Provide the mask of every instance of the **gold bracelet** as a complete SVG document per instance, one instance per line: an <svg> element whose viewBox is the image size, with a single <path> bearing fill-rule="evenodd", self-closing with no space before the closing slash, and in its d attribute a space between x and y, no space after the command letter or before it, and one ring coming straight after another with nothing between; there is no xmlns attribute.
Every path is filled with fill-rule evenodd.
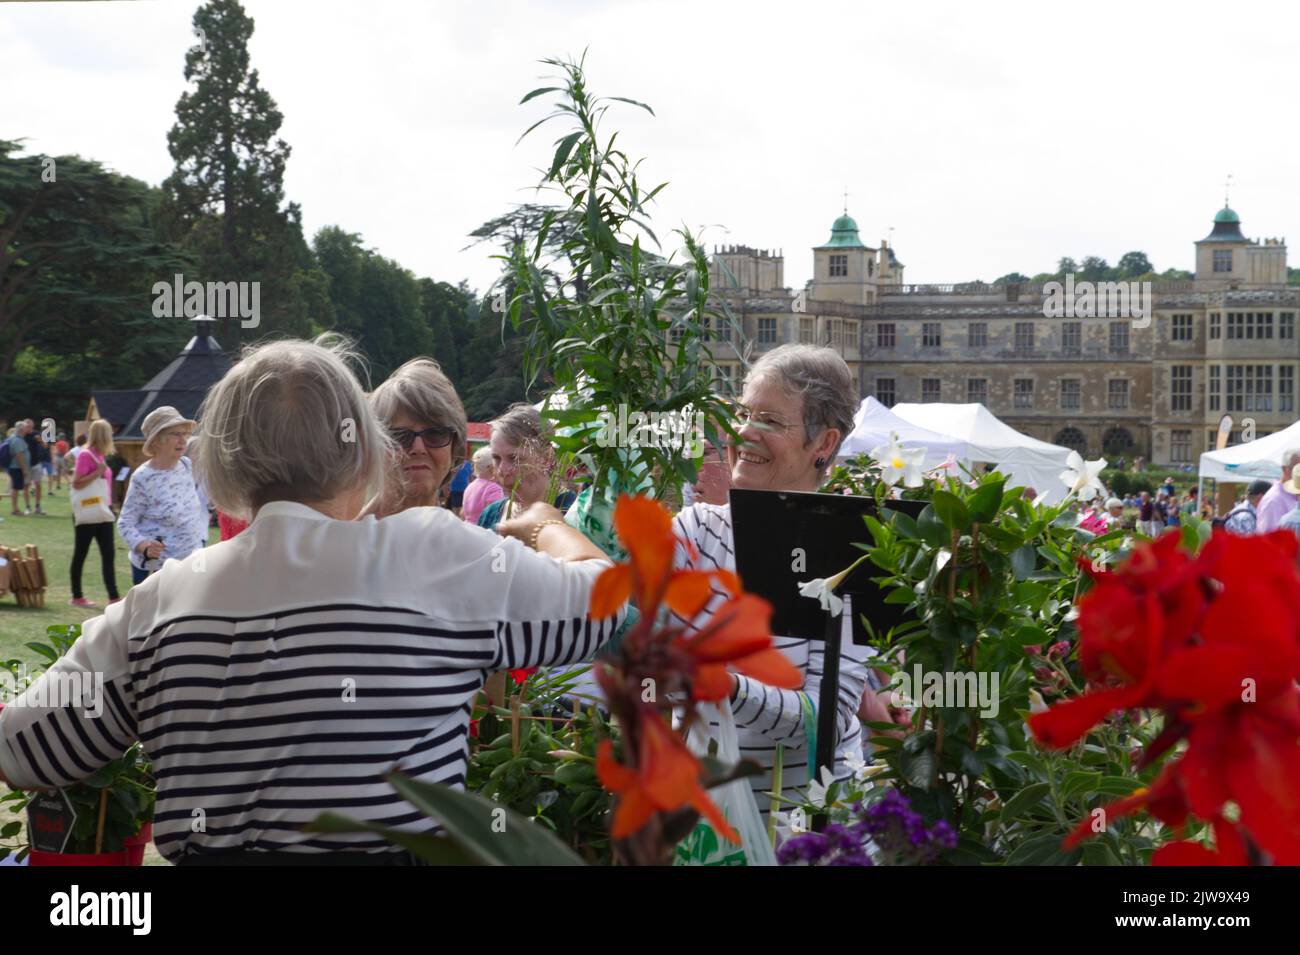
<svg viewBox="0 0 1300 955"><path fill-rule="evenodd" d="M565 521L557 519L548 519L538 524L531 535L530 542L531 549L537 550L538 546L538 538L540 533L543 528L549 525L566 525Z"/></svg>

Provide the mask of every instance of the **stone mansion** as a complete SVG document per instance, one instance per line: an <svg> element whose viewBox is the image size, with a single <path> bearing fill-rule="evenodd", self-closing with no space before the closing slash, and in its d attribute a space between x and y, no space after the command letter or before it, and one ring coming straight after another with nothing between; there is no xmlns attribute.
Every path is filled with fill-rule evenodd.
<svg viewBox="0 0 1300 955"><path fill-rule="evenodd" d="M783 255L742 246L716 248L711 265L711 287L728 301L743 337L717 356L723 386L733 390L741 369L737 351L754 357L782 342L810 342L836 347L856 375L860 392L890 406L899 402L980 402L1018 431L1079 450L1087 456L1143 456L1158 465L1192 464L1214 443L1221 418L1232 415L1236 442L1243 423L1261 437L1296 421L1296 370L1300 357L1296 328L1300 287L1288 286L1285 239L1246 239L1238 215L1225 205L1214 217L1211 232L1195 243L1194 279L1152 282L1150 321L1111 317L1047 318L1045 288L1031 284L908 285L903 282L903 266L886 240L873 249L861 240L857 223L846 214L834 221L828 242L813 249L814 277L798 293L783 286Z"/></svg>

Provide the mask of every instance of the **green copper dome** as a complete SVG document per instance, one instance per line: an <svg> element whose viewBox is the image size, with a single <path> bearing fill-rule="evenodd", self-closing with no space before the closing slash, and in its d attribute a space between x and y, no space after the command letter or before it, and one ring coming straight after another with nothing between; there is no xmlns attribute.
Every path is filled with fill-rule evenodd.
<svg viewBox="0 0 1300 955"><path fill-rule="evenodd" d="M1240 218L1234 210L1225 205L1214 217L1214 222L1219 223L1240 223Z"/></svg>
<svg viewBox="0 0 1300 955"><path fill-rule="evenodd" d="M860 238L858 226L855 220L846 214L836 218L833 224L831 237L824 247L849 248L866 248Z"/></svg>

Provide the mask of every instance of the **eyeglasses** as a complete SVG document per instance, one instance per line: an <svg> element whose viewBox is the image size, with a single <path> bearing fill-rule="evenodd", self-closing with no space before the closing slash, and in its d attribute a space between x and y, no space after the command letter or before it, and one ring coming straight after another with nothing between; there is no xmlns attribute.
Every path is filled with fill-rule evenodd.
<svg viewBox="0 0 1300 955"><path fill-rule="evenodd" d="M785 421L781 417L769 412L756 412L746 406L738 404L735 409L735 415L738 423L742 428L752 422L761 428L771 430L786 431L796 426Z"/></svg>
<svg viewBox="0 0 1300 955"><path fill-rule="evenodd" d="M456 432L452 429L439 426L433 426L419 431L403 428L393 428L389 429L390 434L403 450L409 450L413 447L416 437L420 437L426 448L440 448L448 446L451 442Z"/></svg>

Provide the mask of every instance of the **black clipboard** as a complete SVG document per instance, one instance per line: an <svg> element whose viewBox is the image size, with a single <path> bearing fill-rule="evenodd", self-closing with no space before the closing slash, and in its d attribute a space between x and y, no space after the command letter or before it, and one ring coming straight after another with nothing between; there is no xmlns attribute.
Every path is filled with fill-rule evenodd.
<svg viewBox="0 0 1300 955"><path fill-rule="evenodd" d="M799 584L817 578L827 578L844 570L865 553L853 543L872 544L871 534L862 517L880 515L873 498L846 495L730 488L730 502L737 571L745 590L763 597L773 605L772 634L814 640L826 640L826 615L818 600L800 595ZM864 645L870 642L861 615L865 615L879 634L907 619L906 605L885 603L886 592L870 579L884 572L867 560L836 589L837 595L852 595L852 642ZM885 508L901 511L916 519L926 505L926 501L898 500L885 502ZM802 552L803 570L798 560L798 550Z"/></svg>

